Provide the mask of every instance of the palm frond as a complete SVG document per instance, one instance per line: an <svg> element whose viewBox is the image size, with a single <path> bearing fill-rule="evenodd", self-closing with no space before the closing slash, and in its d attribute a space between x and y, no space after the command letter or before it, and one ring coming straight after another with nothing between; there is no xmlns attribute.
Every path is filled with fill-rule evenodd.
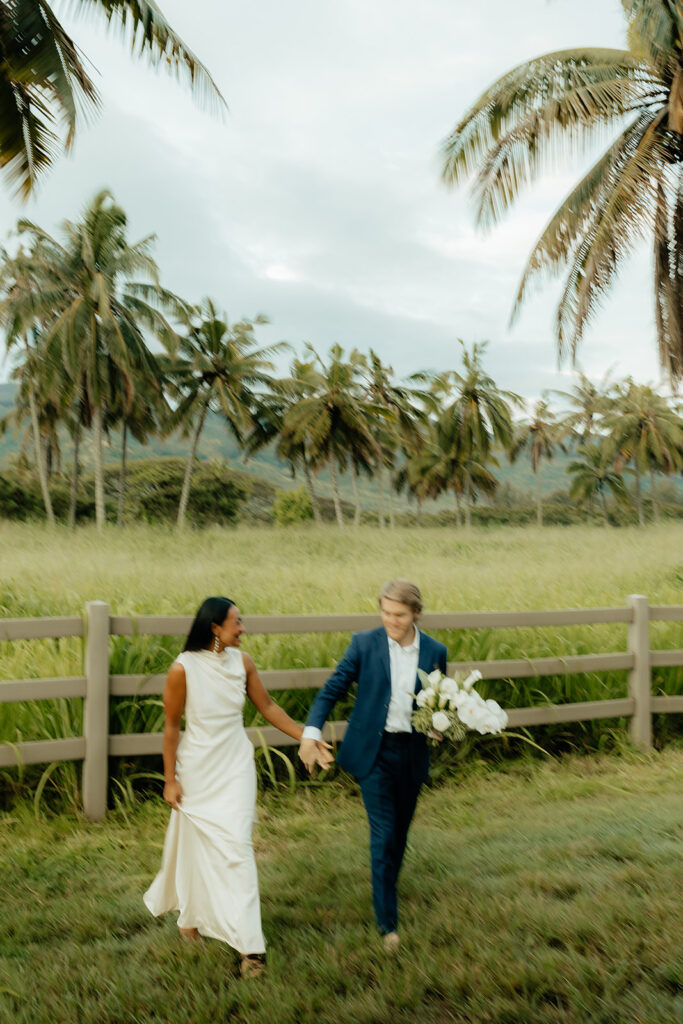
<svg viewBox="0 0 683 1024"><path fill-rule="evenodd" d="M669 63L670 55L677 48L680 52L683 41L683 12L677 0L621 0L627 18L629 47L633 53L646 59L654 66L665 69Z"/></svg>
<svg viewBox="0 0 683 1024"><path fill-rule="evenodd" d="M18 183L18 191L25 199L34 188L38 177L53 161L61 144L56 125L58 120L64 123L66 149L72 144L79 114L84 115L97 105L97 93L73 41L44 0L16 0L11 4L3 3L0 7L0 158L0 167L4 168L10 181Z"/></svg>
<svg viewBox="0 0 683 1024"><path fill-rule="evenodd" d="M672 382L683 378L683 279L680 272L683 267L683 192L680 167L678 173L678 186L674 195L674 210L670 209L666 192L660 181L657 188L657 205L654 238L654 271L655 315L660 363L666 370Z"/></svg>
<svg viewBox="0 0 683 1024"><path fill-rule="evenodd" d="M529 284L541 274L551 275L558 272L570 259L576 247L585 237L588 230L594 226L647 128L651 126L657 115L650 111L642 111L620 135L565 199L543 230L530 255L522 276L511 315L511 323L517 317L528 291Z"/></svg>
<svg viewBox="0 0 683 1024"><path fill-rule="evenodd" d="M465 115L443 143L443 179L450 184L456 184L472 174L488 157L491 150L504 142L510 132L517 132L507 153L500 149L489 169L489 177L497 165L503 184L512 187L515 177L527 181L538 163L539 132L545 139L572 128L581 144L595 129L596 120L603 125L620 118L645 97L662 89L662 82L626 50L590 49L551 52L514 68L490 87ZM504 156L509 161L508 176L503 176Z"/></svg>
<svg viewBox="0 0 683 1024"><path fill-rule="evenodd" d="M572 263L556 315L556 333L560 358L569 350L574 359L583 333L610 285L620 265L631 252L636 241L648 235L654 228L657 207L656 182L667 167L670 153L668 139L664 132L658 131L666 112L661 109L656 115L639 119L638 130L631 132L626 142L626 159L605 195L601 207L594 211L592 221L572 256Z"/></svg>
<svg viewBox="0 0 683 1024"><path fill-rule="evenodd" d="M150 0L70 0L73 7L86 13L95 12L103 14L109 24L117 23L123 32L129 35L132 52L148 55L152 65L164 64L178 77L188 79L194 94L214 110L226 108L225 100L208 70L174 30L157 4Z"/></svg>
<svg viewBox="0 0 683 1024"><path fill-rule="evenodd" d="M633 82L626 78L604 82L594 88L569 91L560 101L554 99L542 107L531 111L501 138L492 144L473 185L477 222L483 228L498 222L525 185L534 181L541 171L566 165L567 158L577 153L583 155L595 138L604 136L606 128L620 122L633 108L636 99L642 107L644 99L660 105L665 102L666 92L658 88L649 94L634 95Z"/></svg>

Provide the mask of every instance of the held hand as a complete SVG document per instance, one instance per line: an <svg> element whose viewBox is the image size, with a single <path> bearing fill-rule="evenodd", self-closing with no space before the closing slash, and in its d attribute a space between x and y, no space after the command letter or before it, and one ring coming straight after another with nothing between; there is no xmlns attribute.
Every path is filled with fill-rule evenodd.
<svg viewBox="0 0 683 1024"><path fill-rule="evenodd" d="M430 730L428 734L429 737L434 740L437 744L442 742L444 738L442 734L434 730Z"/></svg>
<svg viewBox="0 0 683 1024"><path fill-rule="evenodd" d="M166 782L164 787L163 796L164 801L170 804L175 810L179 810L179 806L182 799L182 790L180 784L176 779L171 782Z"/></svg>
<svg viewBox="0 0 683 1024"><path fill-rule="evenodd" d="M316 756L317 764L324 770L329 768L334 762L334 757L332 753L332 746L328 743L322 740L316 742Z"/></svg>
<svg viewBox="0 0 683 1024"><path fill-rule="evenodd" d="M311 738L307 738L301 740L299 751L299 757L305 765L310 774L317 763L326 768L327 765L322 762L321 758L328 758L330 756L325 749L329 746L322 741L317 741Z"/></svg>

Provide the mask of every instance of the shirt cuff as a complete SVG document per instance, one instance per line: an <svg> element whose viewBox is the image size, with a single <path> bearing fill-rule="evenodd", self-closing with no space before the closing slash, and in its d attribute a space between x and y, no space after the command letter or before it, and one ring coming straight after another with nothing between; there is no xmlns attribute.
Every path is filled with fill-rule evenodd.
<svg viewBox="0 0 683 1024"><path fill-rule="evenodd" d="M302 739L312 739L316 741L322 741L322 732L319 728L312 726L305 726L303 732Z"/></svg>

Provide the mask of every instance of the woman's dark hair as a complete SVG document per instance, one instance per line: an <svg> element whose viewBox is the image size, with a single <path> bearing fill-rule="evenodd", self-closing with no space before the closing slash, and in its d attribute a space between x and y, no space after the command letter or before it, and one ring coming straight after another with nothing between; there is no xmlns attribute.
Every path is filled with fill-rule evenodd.
<svg viewBox="0 0 683 1024"><path fill-rule="evenodd" d="M183 649L189 651L195 651L208 648L215 636L211 628L212 624L221 625L225 619L234 602L226 597L209 597L200 606L192 624Z"/></svg>

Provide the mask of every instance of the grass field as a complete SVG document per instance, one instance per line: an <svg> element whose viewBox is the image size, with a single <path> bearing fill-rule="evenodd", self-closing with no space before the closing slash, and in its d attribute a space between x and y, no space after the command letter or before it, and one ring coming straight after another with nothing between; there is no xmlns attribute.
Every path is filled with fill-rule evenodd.
<svg viewBox="0 0 683 1024"><path fill-rule="evenodd" d="M210 1024L415 1024L675 1024L683 1016L682 925L680 913L680 862L683 750L674 746L654 755L571 757L544 765L516 764L499 771L474 765L421 797L400 886L403 946L396 960L386 959L371 922L367 828L358 792L338 783L300 788L294 796L262 798L255 838L269 960L267 976L250 984L238 980L236 958L223 944L206 940L199 948L187 948L178 938L173 915L153 920L140 898L159 866L167 809L156 799L121 807L106 823L89 824L68 813L37 822L23 805L0 820L0 1019L15 1024Z"/></svg>
<svg viewBox="0 0 683 1024"><path fill-rule="evenodd" d="M80 614L84 600L107 599L115 613L191 613L207 593L225 593L238 601L244 613L375 612L377 591L385 579L398 575L416 579L422 585L428 610L505 609L585 606L622 603L630 592L642 592L658 603L677 602L683 590L683 525L673 521L646 528L558 527L497 527L473 529L470 533L447 528L380 530L370 527L340 533L335 526L280 529L249 528L189 530L180 537L169 529L136 525L98 535L94 528L50 531L42 526L1 522L0 612L8 616Z"/></svg>
<svg viewBox="0 0 683 1024"><path fill-rule="evenodd" d="M167 529L138 526L98 534L93 528L54 531L34 525L0 523L0 616L19 617L82 614L85 600L106 599L115 614L189 614L211 592L233 597L246 614L375 612L377 591L386 579L399 575L415 579L422 586L427 610L503 610L624 605L630 592L645 593L653 604L683 603L683 525L671 522L647 529L584 527L538 529L505 527L464 531L438 529L381 531L367 527L340 534L336 527L283 529L250 528L191 530L180 536ZM590 627L470 631L440 634L454 660L582 654L625 649L626 627L601 625ZM509 707L618 697L626 694L626 672L492 681L481 689ZM345 649L349 635L248 637L243 644L262 669L332 666ZM83 648L79 640L0 643L0 679L81 674ZM76 700L0 706L0 742L81 733L81 701ZM164 672L182 643L181 638L117 638L111 644L111 669L118 673ZM623 735L623 722L607 721L537 729L533 735L554 750L593 750L609 748ZM112 729L119 732L159 730L161 711L158 700L137 699L114 702ZM652 623L652 647L683 648L683 623ZM683 668L654 670L653 692L683 693ZM312 696L308 690L280 694L277 699L297 718L304 718ZM679 715L655 723L658 743L680 731Z"/></svg>

